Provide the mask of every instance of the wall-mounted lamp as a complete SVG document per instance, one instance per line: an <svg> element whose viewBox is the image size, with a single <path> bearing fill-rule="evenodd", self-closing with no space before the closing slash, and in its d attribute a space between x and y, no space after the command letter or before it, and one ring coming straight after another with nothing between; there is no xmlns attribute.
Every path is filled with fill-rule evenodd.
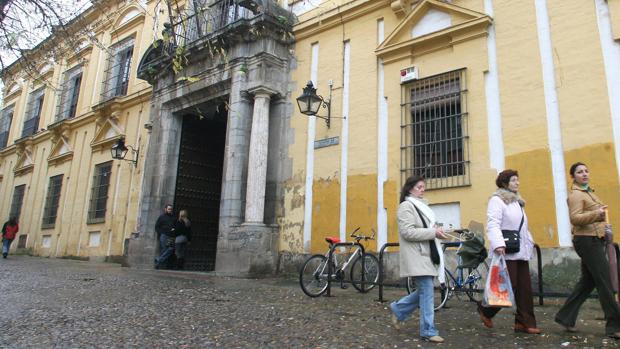
<svg viewBox="0 0 620 349"><path fill-rule="evenodd" d="M302 95L297 98L298 107L301 113L309 116L313 115L326 121L326 126L330 129L330 122L331 118L339 118L344 119L347 117L331 117L331 108L332 88L333 84L330 79L329 88L329 98L326 102L322 96L316 94L316 88L314 88L312 81L308 81L307 85L303 89ZM327 116L321 116L317 114L321 106L327 109Z"/></svg>
<svg viewBox="0 0 620 349"><path fill-rule="evenodd" d="M131 146L125 146L125 139L126 138L122 137L117 140L117 142L113 144L111 148L111 152L112 158L120 160L129 161L133 163L136 168L137 166L139 152L139 149L135 149ZM132 159L125 159L126 154L130 149L133 154L136 156Z"/></svg>

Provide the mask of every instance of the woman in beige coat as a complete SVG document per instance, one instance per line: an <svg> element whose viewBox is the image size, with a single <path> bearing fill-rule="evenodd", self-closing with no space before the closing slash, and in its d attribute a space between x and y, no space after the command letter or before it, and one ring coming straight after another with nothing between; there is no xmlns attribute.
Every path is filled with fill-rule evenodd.
<svg viewBox="0 0 620 349"><path fill-rule="evenodd" d="M392 321L396 329L400 329L401 322L408 318L419 306L420 310L420 335L423 339L440 344L444 339L438 335L438 332L434 325L434 315L433 280L438 275L441 281L444 277L443 270L443 256L441 247L438 239L446 239L441 227L435 226L435 215L424 198L425 184L423 177L414 176L408 178L401 191L400 205L398 211L398 218L400 253L400 277L414 277L417 287L414 292L390 304L392 315Z"/></svg>

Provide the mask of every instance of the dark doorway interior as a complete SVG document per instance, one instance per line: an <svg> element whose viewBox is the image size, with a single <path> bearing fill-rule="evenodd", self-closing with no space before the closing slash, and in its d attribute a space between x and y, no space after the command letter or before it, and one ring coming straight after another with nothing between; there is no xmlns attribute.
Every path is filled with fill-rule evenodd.
<svg viewBox="0 0 620 349"><path fill-rule="evenodd" d="M176 212L183 209L187 210L192 226L192 240L188 246L185 261L185 270L208 271L214 270L219 225L220 203L226 131L227 112L224 104L220 103L204 107L196 108L183 116L183 122L174 205Z"/></svg>

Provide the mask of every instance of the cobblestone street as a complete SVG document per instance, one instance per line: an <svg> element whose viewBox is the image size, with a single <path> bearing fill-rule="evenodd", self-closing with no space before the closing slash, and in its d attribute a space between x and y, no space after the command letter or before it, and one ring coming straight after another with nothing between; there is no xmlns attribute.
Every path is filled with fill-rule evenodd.
<svg viewBox="0 0 620 349"><path fill-rule="evenodd" d="M199 348L415 348L452 347L456 348L527 347L535 348L618 347L616 342L603 336L603 322L596 319L602 316L597 303L592 299L583 307L577 334L567 334L551 321L561 299L548 299L545 306L536 308L536 314L544 335L515 335L511 330L512 318L510 311L501 311L495 321L495 329L489 330L482 327L471 303L454 298L449 301L449 307L436 313L437 326L447 343L437 345L419 341L416 317L399 332L390 325L386 304L377 303L378 293L375 289L368 294L358 294L352 287L346 290L334 289L334 297L313 299L304 295L293 277L254 280L224 278L209 274L181 272L133 270L116 265L18 256L10 256L0 262L1 287L0 346L12 348L101 348L106 347ZM404 290L387 290L386 299L392 299L403 294Z"/></svg>

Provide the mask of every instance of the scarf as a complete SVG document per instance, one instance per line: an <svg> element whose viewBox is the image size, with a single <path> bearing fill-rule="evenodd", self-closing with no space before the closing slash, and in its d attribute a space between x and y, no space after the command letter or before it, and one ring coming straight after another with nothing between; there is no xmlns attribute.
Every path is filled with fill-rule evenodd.
<svg viewBox="0 0 620 349"><path fill-rule="evenodd" d="M518 192L513 192L509 190L503 188L499 188L493 195L498 197L507 205L508 205L514 202L518 202L523 208L525 205L525 201L520 195Z"/></svg>
<svg viewBox="0 0 620 349"><path fill-rule="evenodd" d="M424 217L421 217L422 219L427 218L429 222L429 227L434 227L436 222L436 217L434 213L431 209L427 204L425 200L415 198L412 196L408 196L407 199L410 202L421 212ZM441 284L445 284L445 265L444 260L443 251L440 240L434 237L434 242L438 252L439 252L440 262L437 267L438 275L437 274L438 279Z"/></svg>

